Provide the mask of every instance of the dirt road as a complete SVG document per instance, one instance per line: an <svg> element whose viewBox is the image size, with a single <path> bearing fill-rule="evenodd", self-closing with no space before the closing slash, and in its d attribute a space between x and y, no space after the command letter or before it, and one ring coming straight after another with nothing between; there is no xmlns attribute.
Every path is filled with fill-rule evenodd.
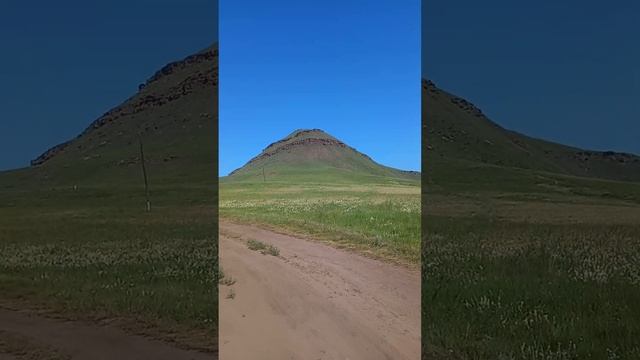
<svg viewBox="0 0 640 360"><path fill-rule="evenodd" d="M220 286L220 358L226 360L310 359L371 360L383 359L416 360L420 359L420 277L418 271L378 261L320 243L280 234L253 226L236 224L228 221L220 221L220 257L225 275L236 281L230 286ZM250 239L256 240L278 247L279 256L266 255L248 249L246 241Z"/></svg>
<svg viewBox="0 0 640 360"><path fill-rule="evenodd" d="M195 360L214 359L216 355L178 349L166 343L139 336L133 336L113 327L96 325L80 322L65 321L34 316L27 312L8 309L0 307L0 359L80 360L86 359L90 360L115 359L119 360L138 359Z"/></svg>

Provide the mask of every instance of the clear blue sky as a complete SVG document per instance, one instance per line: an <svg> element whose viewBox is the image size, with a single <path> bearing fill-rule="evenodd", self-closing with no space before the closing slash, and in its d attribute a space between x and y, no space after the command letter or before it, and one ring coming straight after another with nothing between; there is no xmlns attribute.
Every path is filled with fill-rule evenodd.
<svg viewBox="0 0 640 360"><path fill-rule="evenodd" d="M433 1L425 0L423 10L423 72L439 86L473 102L495 121L504 126L530 135L597 150L614 150L640 153L640 1L624 0L608 2L588 0L580 1L528 1L486 0Z"/></svg>
<svg viewBox="0 0 640 360"><path fill-rule="evenodd" d="M347 0L306 1L294 0L227 0L220 3L220 174L225 175L244 164L269 144L300 128L321 128L383 164L403 169L420 170L420 0Z"/></svg>
<svg viewBox="0 0 640 360"><path fill-rule="evenodd" d="M0 170L26 166L34 158L49 147L74 137L95 119L136 92L137 86L167 63L187 56L212 44L217 39L217 0L176 0L46 1L5 0L0 11L0 42L2 49L0 62Z"/></svg>

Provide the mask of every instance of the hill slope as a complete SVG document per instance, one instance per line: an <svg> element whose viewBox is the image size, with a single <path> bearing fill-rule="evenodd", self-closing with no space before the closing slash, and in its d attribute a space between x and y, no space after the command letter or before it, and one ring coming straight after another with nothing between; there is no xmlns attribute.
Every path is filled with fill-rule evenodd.
<svg viewBox="0 0 640 360"><path fill-rule="evenodd" d="M455 162L459 160L500 166L535 170L575 176L630 181L640 181L640 157L626 153L590 151L562 145L529 137L503 128L490 120L477 107L465 100L440 89L431 81L423 80L422 87L424 133L427 166Z"/></svg>
<svg viewBox="0 0 640 360"><path fill-rule="evenodd" d="M139 86L139 91L120 105L110 110L94 121L77 137L48 150L32 162L31 168L8 172L3 175L5 186L20 183L55 185L67 184L126 183L140 181L140 139L144 145L146 161L150 177L157 182L171 181L188 179L192 181L210 181L216 177L214 172L217 167L215 143L217 131L218 48L216 44L182 60L168 64Z"/></svg>
<svg viewBox="0 0 640 360"><path fill-rule="evenodd" d="M233 171L225 180L230 181L236 180L251 181L284 180L302 176L318 180L329 178L336 180L362 180L366 179L380 181L418 181L420 173L400 170L378 164L369 157L323 131L319 129L297 130L280 140L269 145L259 154L242 167Z"/></svg>

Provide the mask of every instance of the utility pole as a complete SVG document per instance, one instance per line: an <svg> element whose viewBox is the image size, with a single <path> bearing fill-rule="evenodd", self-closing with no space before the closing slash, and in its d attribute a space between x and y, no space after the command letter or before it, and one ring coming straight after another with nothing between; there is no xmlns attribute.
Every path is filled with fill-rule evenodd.
<svg viewBox="0 0 640 360"><path fill-rule="evenodd" d="M141 138L141 136L139 136L140 151L140 155L141 163L144 179L145 190L146 204L146 211L149 212L151 211L150 197L149 196L148 181L145 162L144 154L143 145Z"/></svg>
<svg viewBox="0 0 640 360"><path fill-rule="evenodd" d="M266 182L266 179L264 167L263 165L262 170L263 178L263 182L267 183Z"/></svg>

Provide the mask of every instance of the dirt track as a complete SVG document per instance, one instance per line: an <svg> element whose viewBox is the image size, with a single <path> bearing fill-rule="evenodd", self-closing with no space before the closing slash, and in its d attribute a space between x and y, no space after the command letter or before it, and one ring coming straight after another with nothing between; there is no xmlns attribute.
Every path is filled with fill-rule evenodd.
<svg viewBox="0 0 640 360"><path fill-rule="evenodd" d="M139 336L133 336L113 327L50 319L31 315L27 312L12 310L0 307L0 359L29 359L60 360L65 359L81 360L85 359L92 360L112 359L123 360L145 359L188 360L213 359L216 355L183 350L162 342Z"/></svg>
<svg viewBox="0 0 640 360"><path fill-rule="evenodd" d="M225 360L246 359L308 359L375 360L379 359L416 360L420 359L420 272L370 259L347 251L339 250L321 243L297 238L250 226L221 221L220 258L225 274L236 281L232 286L220 285L220 358ZM248 249L246 242L250 238L278 247L280 256L265 255Z"/></svg>

